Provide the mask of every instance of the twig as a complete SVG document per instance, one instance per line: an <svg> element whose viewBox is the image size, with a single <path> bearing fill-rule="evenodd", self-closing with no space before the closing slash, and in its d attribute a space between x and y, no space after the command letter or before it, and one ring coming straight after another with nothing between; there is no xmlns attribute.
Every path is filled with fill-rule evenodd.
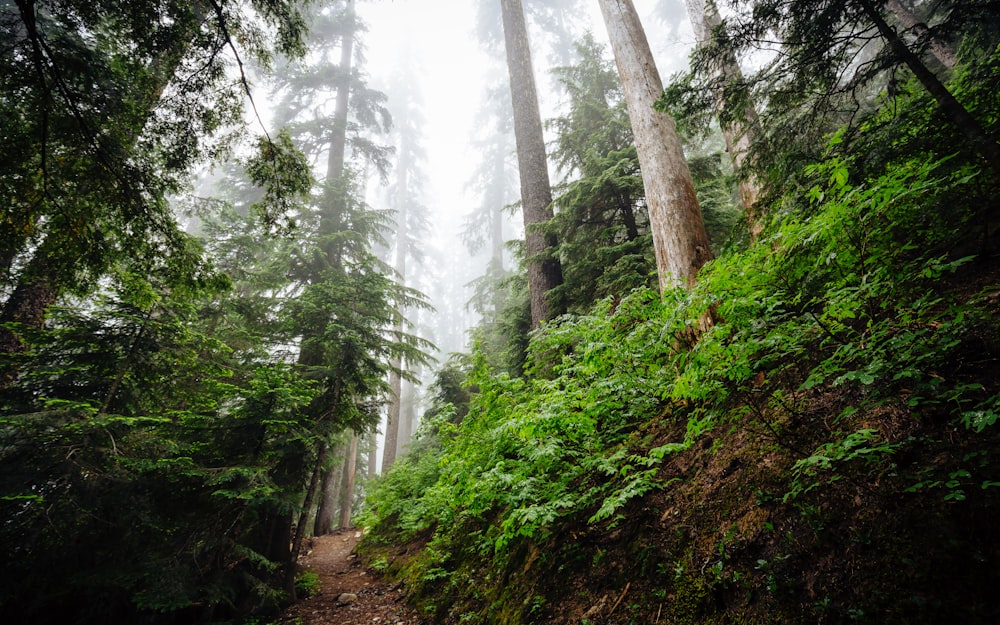
<svg viewBox="0 0 1000 625"><path fill-rule="evenodd" d="M609 616L612 614L624 598L630 587L630 582L628 582L625 587L621 594L607 615Z"/></svg>
<svg viewBox="0 0 1000 625"><path fill-rule="evenodd" d="M257 120L269 144L273 146L273 142L261 117L254 100L249 82L246 74L244 65L236 46L231 37L227 24L226 18L221 5L215 0L211 2L217 16L221 33L226 43L233 53L236 62L239 70L241 83L248 98L252 109Z"/></svg>

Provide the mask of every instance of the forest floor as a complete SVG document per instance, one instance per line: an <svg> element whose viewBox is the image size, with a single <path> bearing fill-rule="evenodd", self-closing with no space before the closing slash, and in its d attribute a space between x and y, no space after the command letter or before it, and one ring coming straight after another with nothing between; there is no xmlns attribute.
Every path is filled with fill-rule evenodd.
<svg viewBox="0 0 1000 625"><path fill-rule="evenodd" d="M317 594L299 601L286 610L281 619L282 624L295 625L416 625L423 622L405 602L402 588L383 580L376 572L364 567L353 551L361 536L361 532L351 529L312 539L308 551L299 559L302 569L316 574L320 580Z"/></svg>

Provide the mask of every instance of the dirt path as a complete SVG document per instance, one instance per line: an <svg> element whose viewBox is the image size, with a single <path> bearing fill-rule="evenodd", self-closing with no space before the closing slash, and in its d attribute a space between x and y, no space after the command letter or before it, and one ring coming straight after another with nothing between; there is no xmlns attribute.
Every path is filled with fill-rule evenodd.
<svg viewBox="0 0 1000 625"><path fill-rule="evenodd" d="M300 560L302 567L317 574L320 580L320 594L301 601L287 609L282 618L282 623L301 625L417 625L423 622L403 600L402 590L388 585L372 571L366 569L352 552L360 537L360 533L353 530L347 530L337 533L312 539L311 547Z"/></svg>

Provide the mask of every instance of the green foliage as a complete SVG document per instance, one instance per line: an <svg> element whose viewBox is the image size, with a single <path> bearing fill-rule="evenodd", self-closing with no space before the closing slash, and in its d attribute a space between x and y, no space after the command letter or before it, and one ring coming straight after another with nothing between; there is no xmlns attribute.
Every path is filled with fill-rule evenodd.
<svg viewBox="0 0 1000 625"><path fill-rule="evenodd" d="M297 2L255 0L245 3L56 2L0 8L0 26L13 59L0 70L0 123L11 146L3 165L0 261L4 269L0 320L0 501L0 542L7 556L0 585L0 621L130 622L154 617L227 619L284 603L293 517L302 506L304 487L320 450L349 426L361 432L374 424L390 356L425 362L429 343L395 327L400 308L427 306L421 294L398 286L370 250L390 219L364 206L350 174L317 186L306 155L321 150L300 127L262 138L240 174L228 168L221 197L187 203L206 239L199 242L180 231L166 198L180 193L195 162L225 156L245 133L243 106L251 94L238 57L252 58L266 68L276 54L302 54L305 23ZM355 101L377 107L381 99L358 82Z"/></svg>
<svg viewBox="0 0 1000 625"><path fill-rule="evenodd" d="M572 311L585 312L595 300L611 295L623 295L634 288L650 286L655 264L652 257L652 242L648 227L648 217L639 201L644 192L623 95L616 75L601 46L589 35L575 46L581 61L576 65L555 70L561 85L571 99L568 114L550 121L549 126L557 131L558 137L553 155L556 161L573 179L557 188L555 204L559 208L551 226L560 243L564 283L557 291Z"/></svg>
<svg viewBox="0 0 1000 625"><path fill-rule="evenodd" d="M275 141L263 138L258 140L258 153L248 160L246 167L247 174L251 181L265 189L263 198L253 206L262 216L265 222L274 223L283 217L292 226L291 215L301 210L300 201L307 196L314 183L306 157L293 143L290 135L287 130L282 130Z"/></svg>
<svg viewBox="0 0 1000 625"><path fill-rule="evenodd" d="M104 597L105 609L124 618L131 610L173 612L200 602L221 606L252 593L273 602L279 598L270 586L276 564L258 550L255 540L257 512L269 502L287 501L287 488L274 480L274 467L313 436L301 410L316 394L314 386L280 363L257 362L252 372L233 366L230 348L206 334L195 321L199 306L218 292L178 289L168 294L130 275L118 291L92 301L90 309L67 308L54 311L52 329L32 335L16 393L8 393L3 401L2 448L4 515L11 520L0 530L0 543L11 547L4 576L3 610L45 615L87 595ZM203 561L219 563L217 567L201 567ZM33 599L16 605L13 597Z"/></svg>
<svg viewBox="0 0 1000 625"><path fill-rule="evenodd" d="M882 173L858 178L855 162L832 156L802 172L803 187L789 192L761 239L744 251L730 250L708 266L693 291L680 289L663 295L640 289L621 299L599 301L589 313L559 318L531 337L524 376L515 377L496 370L478 353L469 380L473 392L469 412L458 424L439 422L440 448L387 478L372 496L369 540L403 540L431 536L427 554L411 566L436 574L420 584L444 606L442 587L453 593L457 579L497 579L521 567L530 546L543 546L570 528L626 522L638 502L673 486L662 476L662 463L723 423L757 422L797 454L787 482L787 501L803 501L848 479L864 481L899 470L894 460L907 443L863 423L863 416L893 409L938 418L982 432L996 420L996 387L963 363L977 336L997 340L996 327L981 297L950 292L949 283L976 262L971 253L951 253L975 222L985 190L975 169L942 160L911 159ZM829 426L827 438L804 452L780 430L784 422L807 418L799 409L804 397L842 396L822 419ZM972 470L954 469L942 480L929 474L915 489L944 485L948 500L959 501L976 481ZM721 559L692 584L735 583L745 572L723 570ZM675 433L672 440L650 438L646 430ZM691 609L706 609L700 598Z"/></svg>
<svg viewBox="0 0 1000 625"><path fill-rule="evenodd" d="M296 576L295 583L297 596L304 597L311 597L319 594L321 590L320 585L320 580L318 574L310 571L303 571Z"/></svg>

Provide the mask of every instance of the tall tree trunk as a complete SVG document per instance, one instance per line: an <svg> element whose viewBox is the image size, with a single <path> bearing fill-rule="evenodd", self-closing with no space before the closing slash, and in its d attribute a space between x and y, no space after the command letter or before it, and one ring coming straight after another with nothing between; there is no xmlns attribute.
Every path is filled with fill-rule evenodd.
<svg viewBox="0 0 1000 625"><path fill-rule="evenodd" d="M932 34L927 24L922 21L906 6L899 0L886 0L886 6L893 14L902 26L915 35L921 43L926 42L932 54L948 69L953 69L956 63L956 57L955 50L946 43Z"/></svg>
<svg viewBox="0 0 1000 625"><path fill-rule="evenodd" d="M738 189L752 238L757 238L762 227L756 207L761 191L759 179L748 169L746 161L752 147L763 135L756 110L750 100L743 103L742 110L733 115L727 115L725 111L727 104L726 89L742 84L744 78L737 59L731 48L725 48L711 61L718 75L714 95L719 112L720 126L733 167L738 179ZM713 31L723 25L714 0L686 0L687 9L699 47L706 46L711 42Z"/></svg>
<svg viewBox="0 0 1000 625"><path fill-rule="evenodd" d="M394 357L390 363L390 371L389 378L391 398L387 413L385 435L383 449L383 455L380 474L385 475L395 461L399 435L399 427L401 407L401 386L402 378L398 371L402 369L402 358Z"/></svg>
<svg viewBox="0 0 1000 625"><path fill-rule="evenodd" d="M497 324L504 302L503 290L499 286L499 280L504 274L504 261L503 252L504 248L503 229L503 208L507 203L508 188L507 181L507 167L506 156L508 148L509 134L509 128L504 128L502 122L498 122L498 132L497 141L501 144L494 155L493 172L487 202L490 220L490 235L489 240L490 252L489 271L493 282L491 286L492 294L492 317L489 321Z"/></svg>
<svg viewBox="0 0 1000 625"><path fill-rule="evenodd" d="M412 432L410 404L412 400L412 384L407 380L403 380L401 384L400 406L399 413L399 430L396 447L396 456L397 458L403 454L412 437Z"/></svg>
<svg viewBox="0 0 1000 625"><path fill-rule="evenodd" d="M378 475L377 458L377 432L369 432L366 436L366 452L367 474L367 479L370 480L374 479Z"/></svg>
<svg viewBox="0 0 1000 625"><path fill-rule="evenodd" d="M319 231L321 235L327 235L338 230L342 225L346 208L346 187L344 179L344 167L346 151L346 134L348 122L355 28L355 0L347 0L345 8L345 23L341 44L341 54L334 112L332 123L327 164L326 185L326 209L322 212ZM332 238L325 246L329 262L333 264L339 264L341 255Z"/></svg>
<svg viewBox="0 0 1000 625"><path fill-rule="evenodd" d="M348 451L345 459L343 473L343 487L341 491L340 520L339 527L343 529L351 526L351 519L353 512L353 501L355 488L357 459L359 443L359 438L357 434L352 431Z"/></svg>
<svg viewBox="0 0 1000 625"><path fill-rule="evenodd" d="M407 227L409 203L409 172L410 164L407 159L409 152L405 143L407 136L405 131L401 137L400 153L401 157L397 166L396 203L397 208L396 253L394 267L399 283L405 285L408 254L408 231ZM389 381L390 391L390 404L388 408L383 456L382 473L386 473L396 459L400 430L402 371L406 363L398 356L394 356L390 363ZM401 335L405 329L402 311L398 311L395 331Z"/></svg>
<svg viewBox="0 0 1000 625"><path fill-rule="evenodd" d="M1000 175L1000 144L989 136L984 128L929 69L898 35L894 29L886 22L873 0L858 0L865 13L876 27L882 37L927 91L937 102L944 113L965 136L979 153L984 157L994 173Z"/></svg>
<svg viewBox="0 0 1000 625"><path fill-rule="evenodd" d="M329 534L333 528L333 521L336 515L340 494L340 488L342 477L343 464L339 459L346 451L346 447L342 444L337 444L332 454L334 461L323 468L320 490L320 500L314 521L313 533L316 537Z"/></svg>
<svg viewBox="0 0 1000 625"><path fill-rule="evenodd" d="M297 560L306 531L306 527L321 473L327 457L327 445L322 441L318 447L316 460L306 491L305 498L300 511L294 534L285 572L285 589L291 599L295 601L295 578L297 570Z"/></svg>
<svg viewBox="0 0 1000 625"><path fill-rule="evenodd" d="M529 291L531 302L531 328L538 328L542 322L558 315L561 311L547 296L549 291L562 283L561 265L555 251L557 243L555 235L540 232L537 226L552 219L552 199L544 140L532 67L529 43L521 0L500 0L511 91L516 145L520 177L522 212L525 229L526 254Z"/></svg>
<svg viewBox="0 0 1000 625"><path fill-rule="evenodd" d="M411 382L405 382L402 389L400 417L400 435L397 447L397 456L403 453L412 441L417 429L417 404L418 398L417 385ZM412 367L409 373L415 377L419 378L421 369L418 365Z"/></svg>
<svg viewBox="0 0 1000 625"><path fill-rule="evenodd" d="M599 0L600 5L622 82L641 169L654 245L661 292L679 284L693 286L698 271L712 256L704 223L689 170L673 119L653 106L662 93L662 84L642 26L631 0Z"/></svg>

